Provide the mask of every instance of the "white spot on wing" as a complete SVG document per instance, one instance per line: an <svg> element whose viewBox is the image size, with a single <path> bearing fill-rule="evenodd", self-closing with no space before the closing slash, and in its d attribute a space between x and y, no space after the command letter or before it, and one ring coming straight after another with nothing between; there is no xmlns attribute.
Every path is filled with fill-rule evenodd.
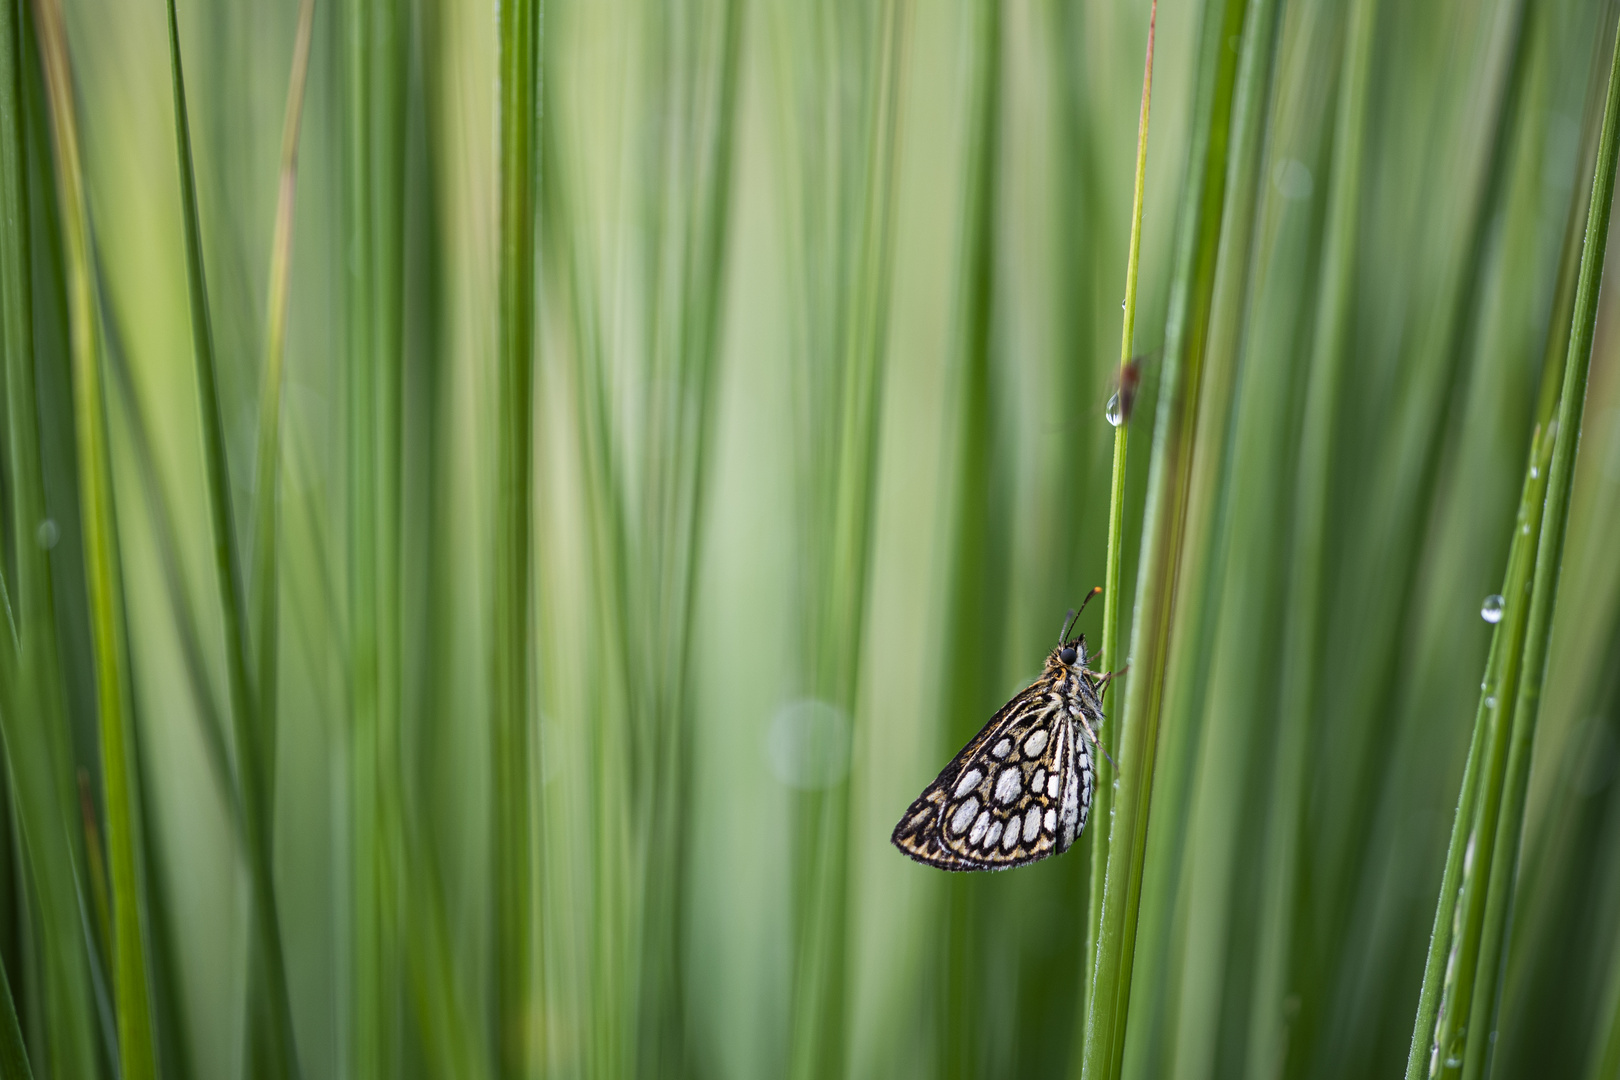
<svg viewBox="0 0 1620 1080"><path fill-rule="evenodd" d="M1018 797L1022 790L1021 772L1016 766L1002 769L996 780L994 794L997 801L1004 805L1009 804Z"/></svg>
<svg viewBox="0 0 1620 1080"><path fill-rule="evenodd" d="M1023 826L1023 838L1026 843L1031 842L1035 839L1040 827L1040 812L1037 807L1031 806L1026 813Z"/></svg>
<svg viewBox="0 0 1620 1080"><path fill-rule="evenodd" d="M968 841L969 845L976 845L982 838L990 822L990 815L989 810L981 811L970 832Z"/></svg>
<svg viewBox="0 0 1620 1080"><path fill-rule="evenodd" d="M1047 832L1055 832L1057 814L1055 809L1050 808L1046 810L1044 818L1044 827Z"/></svg>
<svg viewBox="0 0 1620 1080"><path fill-rule="evenodd" d="M998 820L993 820L990 825L987 833L984 838L984 848L991 849L995 847L1002 834L1003 827L1002 822Z"/></svg>
<svg viewBox="0 0 1620 1080"><path fill-rule="evenodd" d="M1037 769L1032 781L1031 787L1033 791L1039 792L1044 788L1046 781L1046 774L1044 769Z"/></svg>
<svg viewBox="0 0 1620 1080"><path fill-rule="evenodd" d="M1045 728L1039 728L1032 732L1024 742L1024 751L1029 757L1037 757L1047 745L1049 734Z"/></svg>
<svg viewBox="0 0 1620 1080"><path fill-rule="evenodd" d="M959 835L965 832L979 810L979 804L977 798L971 797L958 806L951 819L950 826L952 833Z"/></svg>
<svg viewBox="0 0 1620 1080"><path fill-rule="evenodd" d="M1011 851L1018 843L1019 831L1015 820L1007 828L1003 836L1001 845L1004 851Z"/></svg>
<svg viewBox="0 0 1620 1080"><path fill-rule="evenodd" d="M1011 749L1012 744L1009 738L1004 737L996 743L992 750L992 755L998 759L1003 759L1007 756Z"/></svg>
<svg viewBox="0 0 1620 1080"><path fill-rule="evenodd" d="M982 773L976 768L971 768L962 774L954 790L954 797L961 798L976 787L982 779Z"/></svg>

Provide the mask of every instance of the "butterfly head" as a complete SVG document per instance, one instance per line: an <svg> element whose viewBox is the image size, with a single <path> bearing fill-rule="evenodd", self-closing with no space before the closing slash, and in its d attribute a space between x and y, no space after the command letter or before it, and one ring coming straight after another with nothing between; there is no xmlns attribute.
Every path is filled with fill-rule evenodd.
<svg viewBox="0 0 1620 1080"><path fill-rule="evenodd" d="M1060 675L1070 671L1082 668L1086 665L1087 655L1084 634L1066 642L1052 652L1048 659L1048 669Z"/></svg>
<svg viewBox="0 0 1620 1080"><path fill-rule="evenodd" d="M1061 674L1070 669L1083 668L1087 662L1084 634L1069 638L1069 632L1074 629L1079 616L1092 598L1101 593L1103 589L1099 586L1092 589L1082 602L1078 611L1071 609L1068 613L1060 630L1058 647L1049 657L1047 666L1049 673L1055 669L1057 674Z"/></svg>

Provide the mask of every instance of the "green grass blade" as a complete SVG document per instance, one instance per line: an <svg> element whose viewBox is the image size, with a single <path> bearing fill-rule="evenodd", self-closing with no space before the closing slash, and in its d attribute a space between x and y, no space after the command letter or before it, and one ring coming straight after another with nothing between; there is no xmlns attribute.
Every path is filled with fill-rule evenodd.
<svg viewBox="0 0 1620 1080"><path fill-rule="evenodd" d="M997 706L999 657L979 643L1000 637L1006 614L1000 591L1007 574L1006 463L997 453L1003 433L998 427L998 403L1004 399L1006 374L995 346L993 321L998 280L996 204L1001 174L1005 57L1005 13L1001 5L990 0L972 7L972 66L956 289L958 300L952 472L950 557L941 701L947 745L963 746ZM984 1066L986 1038L977 990L985 980L990 909L983 883L973 875L952 875L944 884L944 939L939 971L941 1012L936 1026L943 1039L941 1076L956 1080L978 1075Z"/></svg>
<svg viewBox="0 0 1620 1080"><path fill-rule="evenodd" d="M250 1030L266 1025L253 1036L254 1060L266 1076L295 1077L299 1074L291 1020L272 861L271 826L273 794L267 762L275 748L261 728L251 676L243 585L243 565L231 494L213 329L210 316L188 111L175 0L167 0L167 16L171 80L183 219L193 347L195 356L215 576L225 635L225 655L237 767L236 771L253 895L255 970L262 973L266 986L250 990L250 996L262 1000L262 1008L250 1009Z"/></svg>
<svg viewBox="0 0 1620 1080"><path fill-rule="evenodd" d="M22 1032L17 1016L9 978L0 966L0 1075L9 1080L32 1080L32 1073L27 1056Z"/></svg>
<svg viewBox="0 0 1620 1080"><path fill-rule="evenodd" d="M1620 941L1617 941L1609 961L1609 973L1595 1027L1586 1080L1606 1080L1620 1074Z"/></svg>
<svg viewBox="0 0 1620 1080"><path fill-rule="evenodd" d="M1507 899L1516 865L1529 746L1518 708L1531 657L1530 634L1537 609L1534 588L1544 570L1539 552L1550 506L1550 460L1560 442L1551 409L1566 407L1568 367L1582 327L1581 289L1587 286L1587 248L1579 251L1581 271L1568 308L1556 293L1536 429L1532 438L1502 595L1506 603L1493 640L1442 885L1407 1066L1407 1076L1479 1076L1489 1052L1485 1030L1496 1004ZM1577 255L1574 229L1566 230L1563 277ZM1587 242L1598 191L1594 185L1588 209ZM1561 341L1571 350L1562 365L1553 358ZM1568 312L1569 329L1558 320ZM1593 160L1601 177L1602 159Z"/></svg>
<svg viewBox="0 0 1620 1080"><path fill-rule="evenodd" d="M0 11L0 330L6 392L5 478L14 529L26 540L15 545L17 638L0 643L0 722L28 881L26 895L40 938L36 986L28 985L35 1022L44 1024L44 1050L63 1076L90 1076L95 1066L96 1045L88 943L79 918L78 891L83 853L64 705L50 564L45 548L33 540L47 518L35 378L36 339L33 315L42 283L33 279L29 195L31 162L37 177L47 171L31 160L41 142L28 139L28 111L38 106L43 87L41 72L28 58L36 56L27 5L6 3ZM48 285L65 290L65 283L53 278Z"/></svg>
<svg viewBox="0 0 1620 1080"><path fill-rule="evenodd" d="M1206 9L1200 56L1200 85L1174 274L1148 486L1129 663L1133 666L1124 701L1118 760L1119 766L1092 989L1085 1033L1083 1076L1088 1080L1118 1077L1123 1056L1143 858L1174 598L1175 569L1180 559L1181 537L1224 203L1229 134L1238 55L1226 45L1244 31L1245 4L1232 0L1222 7Z"/></svg>
<svg viewBox="0 0 1620 1080"><path fill-rule="evenodd" d="M514 0L499 9L499 292L497 378L497 469L493 633L494 661L492 761L497 945L494 1010L497 1077L514 1078L536 1075L545 1057L545 1046L536 1044L529 1017L542 1014L534 973L538 964L533 881L534 860L530 776L530 711L532 478L536 303L536 200L539 166L537 130L541 74L541 5L539 0Z"/></svg>
<svg viewBox="0 0 1620 1080"><path fill-rule="evenodd" d="M314 14L314 0L301 0L283 123L276 210L271 247L263 364L261 375L251 573L247 600L255 655L257 755L263 768L267 838L273 836L277 737L279 621L278 571L281 407L299 140ZM278 988L269 971L260 972L265 957L255 950L249 980L249 1061L256 1075L277 1076L288 1048L295 1048L290 1036L290 1018L283 1018L281 1006L270 1003ZM280 1031L287 1022L286 1047Z"/></svg>
<svg viewBox="0 0 1620 1080"><path fill-rule="evenodd" d="M1104 609L1100 661L1102 667L1121 671L1112 699L1117 704L1123 696L1123 666L1118 660L1121 567L1124 544L1124 507L1129 419L1125 397L1130 392L1127 373L1133 353L1142 221L1146 179L1147 137L1150 111L1157 0L1153 0L1150 11L1138 132L1119 375L1113 414L1114 432L1104 589ZM1106 755L1093 755L1096 779L1091 814L1092 841L1085 949L1083 955L1081 996L1084 1009L1089 1007L1089 991L1095 980L1095 964L1108 854L1108 842L1113 800L1113 768ZM1105 730L1097 733L1105 751L1112 741L1113 726L1105 725ZM1074 1059L1077 1071L1083 1058L1076 1054Z"/></svg>
<svg viewBox="0 0 1620 1080"><path fill-rule="evenodd" d="M1293 539L1289 559L1278 742L1273 769L1273 805L1266 832L1267 882L1251 1014L1251 1054L1263 1076L1272 1056L1287 1060L1286 1002L1290 989L1302 885L1300 847L1303 842L1313 707L1318 691L1328 539L1335 424L1348 355L1361 208L1363 163L1378 0L1357 0L1349 10L1333 136L1333 153L1321 263L1322 273L1302 423L1302 443L1295 488Z"/></svg>
<svg viewBox="0 0 1620 1080"><path fill-rule="evenodd" d="M252 576L249 593L254 632L261 755L268 776L267 790L274 791L278 635L277 568L283 375L292 256L292 238L300 134L315 8L315 0L301 0L283 125L276 211L271 251L257 445Z"/></svg>
<svg viewBox="0 0 1620 1080"><path fill-rule="evenodd" d="M192 591L181 560L175 507L176 501L160 475L152 430L138 395L116 321L108 318L104 322L113 416L118 419L130 447L130 457L155 536L160 569L198 723L210 770L245 850L240 795L226 737L223 706L211 681Z"/></svg>
<svg viewBox="0 0 1620 1080"><path fill-rule="evenodd" d="M347 560L349 719L350 938L353 1006L349 1036L352 1067L360 1080L380 1080L394 1074L398 1047L394 1015L398 987L389 979L392 942L387 870L385 790L385 629L383 624L385 524L383 443L388 421L382 410L388 334L382 323L390 307L385 279L388 273L380 220L389 208L379 199L388 162L382 158L379 120L386 110L386 45L380 32L386 6L370 0L354 0L345 7L345 211L348 249L346 310L347 336Z"/></svg>
<svg viewBox="0 0 1620 1080"><path fill-rule="evenodd" d="M1616 35L1591 194L1571 331L1556 422L1548 431L1551 453L1550 468L1542 459L1547 491L1539 532L1520 679L1513 709L1512 739L1507 762L1496 855L1492 860L1468 1049L1463 1075L1474 1079L1485 1074L1497 1017L1508 923L1520 854L1532 752L1546 675L1575 467L1585 404L1617 165L1620 160L1620 34Z"/></svg>
<svg viewBox="0 0 1620 1080"><path fill-rule="evenodd" d="M40 0L36 15L52 124L67 265L74 400L85 567L96 678L108 847L116 939L113 968L120 1067L124 1080L154 1080L156 1073L148 982L148 951L138 883L139 823L132 773L134 766L127 653L122 636L121 593L105 408L101 379L100 339L71 73L60 9L52 0Z"/></svg>

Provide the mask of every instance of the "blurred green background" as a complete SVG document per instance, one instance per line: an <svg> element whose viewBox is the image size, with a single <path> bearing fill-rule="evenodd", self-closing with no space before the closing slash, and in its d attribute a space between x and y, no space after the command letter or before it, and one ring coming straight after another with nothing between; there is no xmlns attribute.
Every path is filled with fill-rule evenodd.
<svg viewBox="0 0 1620 1080"><path fill-rule="evenodd" d="M1147 7L1143 0L556 0L543 6L533 231L501 212L497 5L463 0L315 0L299 157L280 421L274 688L266 775L286 998L253 945L254 885L210 514L163 0L62 0L83 157L139 798L135 850L161 1076L271 1075L265 1000L286 1000L302 1077L1080 1077L1089 847L1012 874L952 876L907 861L887 843L897 816L965 740L1037 671L1066 611L1103 578L1115 381ZM1607 72L1609 6L1583 0L1257 0L1224 44L1221 3L1163 0L1158 30L1135 347L1145 378L1131 424L1123 583L1131 590L1203 54L1226 48L1260 70L1253 154L1228 174L1240 237L1222 237L1160 739L1124 1063L1127 1077L1392 1076L1404 1061L1491 628L1478 613L1502 585L1571 204L1584 208L1593 71ZM6 487L35 452L48 522L4 515L8 577L31 545L48 553L51 662L9 693L0 949L35 1076L114 1076L126 995L114 991L103 786L67 325L71 269L35 33L55 0L3 0L14 16L39 420L34 452L8 413ZM1620 348L1612 301L1601 310L1501 994L1495 1076L1595 1076L1620 1005ZM296 0L180 0L177 6L235 543L257 556L262 398L282 124L300 9ZM530 577L516 637L496 630L513 581L497 538L511 434L503 419L501 251L535 252ZM64 859L54 894L25 808L27 711L69 733L50 767ZM1291 649L1300 506L1323 507L1312 649ZM1326 310L1343 320L1325 408L1306 409ZM501 656L527 664L527 715L502 717ZM1348 167L1340 116L1351 91L1362 108ZM1301 468L1314 435L1328 454L1318 480ZM1267 836L1294 835L1297 859L1272 859ZM1080 622L1096 647L1101 604ZM495 827L514 805L528 831Z"/></svg>

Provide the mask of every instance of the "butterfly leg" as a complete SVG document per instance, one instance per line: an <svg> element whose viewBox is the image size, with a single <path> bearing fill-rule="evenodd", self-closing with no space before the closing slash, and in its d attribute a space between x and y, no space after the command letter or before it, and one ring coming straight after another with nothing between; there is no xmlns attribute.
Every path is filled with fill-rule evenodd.
<svg viewBox="0 0 1620 1080"><path fill-rule="evenodd" d="M1086 734L1098 751L1102 754L1117 771L1117 765L1107 751L1083 715L1078 718Z"/></svg>
<svg viewBox="0 0 1620 1080"><path fill-rule="evenodd" d="M1122 668L1094 678L1094 686L1099 696L1105 693L1109 683L1113 680L1128 673L1130 668L1129 663Z"/></svg>

